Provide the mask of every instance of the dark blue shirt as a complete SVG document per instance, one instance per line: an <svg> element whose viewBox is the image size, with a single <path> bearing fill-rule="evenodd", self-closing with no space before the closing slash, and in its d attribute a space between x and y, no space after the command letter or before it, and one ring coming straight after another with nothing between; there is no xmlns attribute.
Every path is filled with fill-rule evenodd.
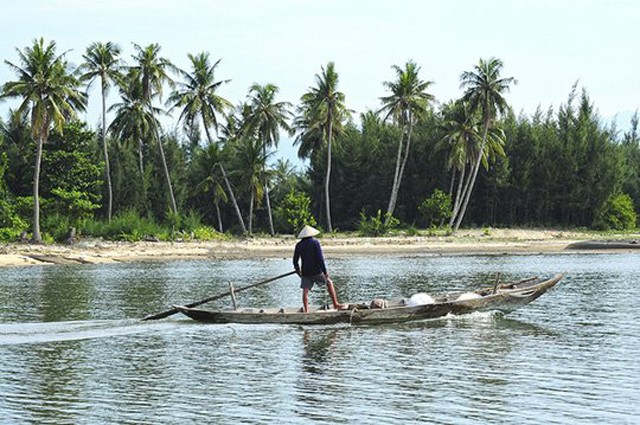
<svg viewBox="0 0 640 425"><path fill-rule="evenodd" d="M302 276L309 277L317 275L321 273L327 273L326 268L321 247L319 241L311 237L307 237L298 242L295 247L293 259L294 268L298 271L300 270L299 261L301 258L302 262Z"/></svg>

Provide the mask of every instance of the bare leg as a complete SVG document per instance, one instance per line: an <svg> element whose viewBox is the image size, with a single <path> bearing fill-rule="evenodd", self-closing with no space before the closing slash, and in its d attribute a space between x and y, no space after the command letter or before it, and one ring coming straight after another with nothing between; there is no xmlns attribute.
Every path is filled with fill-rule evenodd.
<svg viewBox="0 0 640 425"><path fill-rule="evenodd" d="M303 296L302 294L303 308L305 313L308 313L308 295L309 289L307 288L303 288Z"/></svg>
<svg viewBox="0 0 640 425"><path fill-rule="evenodd" d="M338 302L335 290L333 283L331 279L327 279L327 289L331 297L334 309L340 309L343 307L342 304L338 303Z"/></svg>

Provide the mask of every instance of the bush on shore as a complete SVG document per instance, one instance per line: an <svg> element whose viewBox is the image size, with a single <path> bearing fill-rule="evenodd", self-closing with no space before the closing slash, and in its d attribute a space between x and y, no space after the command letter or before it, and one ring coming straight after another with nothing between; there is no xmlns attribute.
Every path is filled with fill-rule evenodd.
<svg viewBox="0 0 640 425"><path fill-rule="evenodd" d="M184 216L177 216L171 217L164 223L159 223L154 219L142 217L135 211L131 210L117 215L110 221L88 218L73 221L69 217L57 214L46 216L42 223L43 233L43 242L48 243L65 243L72 232L79 238L87 237L100 238L107 240L135 242L144 240L157 241L193 240L207 241L225 239L229 237L202 223L196 213L190 213ZM26 227L26 222L20 226L0 228L0 242L14 242L20 240L21 235Z"/></svg>

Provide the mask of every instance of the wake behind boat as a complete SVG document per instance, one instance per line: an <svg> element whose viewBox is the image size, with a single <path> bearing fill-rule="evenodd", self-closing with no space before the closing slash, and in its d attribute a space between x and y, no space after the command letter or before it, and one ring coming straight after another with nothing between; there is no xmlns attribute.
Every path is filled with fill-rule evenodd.
<svg viewBox="0 0 640 425"><path fill-rule="evenodd" d="M507 284L496 283L493 287L466 293L458 293L446 294L432 298L426 303L415 305L409 300L404 299L395 301L375 300L371 302L350 303L340 310L321 308L310 308L308 313L304 313L298 308L245 308L210 310L180 306L173 306L176 310L197 321L211 323L272 324L302 324L307 325L318 324L322 325L342 323L357 324L380 324L432 319L452 314L456 315L473 313L479 311L500 311L507 314L519 307L530 303L545 293L562 279L563 275L559 274L551 278L545 279L534 277Z"/></svg>

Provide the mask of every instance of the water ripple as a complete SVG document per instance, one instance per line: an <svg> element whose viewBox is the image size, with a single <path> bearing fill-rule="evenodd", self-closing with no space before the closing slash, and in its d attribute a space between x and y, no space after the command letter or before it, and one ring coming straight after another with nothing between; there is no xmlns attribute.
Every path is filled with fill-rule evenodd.
<svg viewBox="0 0 640 425"><path fill-rule="evenodd" d="M640 276L637 255L554 256L420 257L385 259L357 258L338 260L331 266L341 299L365 299L382 294L391 297L422 291L464 290L493 281L497 272L512 278L566 271L570 274L558 287L531 305L508 316L486 313L390 326L337 326L315 327L259 325L200 325L177 316L156 322L139 322L142 313L160 311L172 303L195 299L226 290L227 282L211 276L234 276L251 281L261 280L254 270L275 276L290 268L288 261L182 262L164 264L50 268L33 271L0 271L0 422L51 424L158 424L191 423L302 424L313 423L552 424L597 423L636 424L640 389L640 303L634 295ZM285 280L243 295L240 301L245 305L298 305L298 285ZM325 293L314 292L311 299L322 302Z"/></svg>

